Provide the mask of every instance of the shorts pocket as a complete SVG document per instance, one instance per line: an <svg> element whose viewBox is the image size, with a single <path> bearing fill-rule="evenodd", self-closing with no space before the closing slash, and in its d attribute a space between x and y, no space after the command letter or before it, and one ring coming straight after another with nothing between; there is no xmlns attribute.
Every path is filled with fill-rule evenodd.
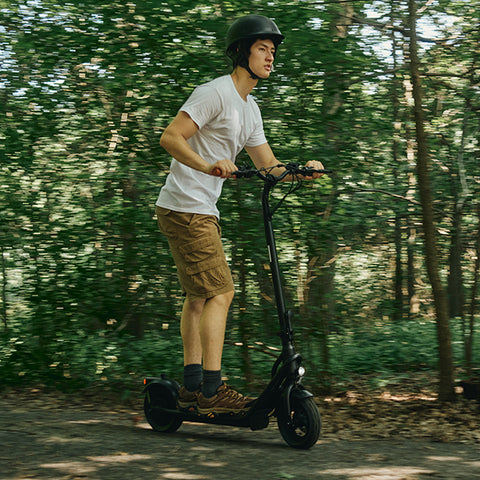
<svg viewBox="0 0 480 480"><path fill-rule="evenodd" d="M155 211L157 215L160 215L165 216L169 214L170 214L171 211L172 210L157 206L156 207Z"/></svg>
<svg viewBox="0 0 480 480"><path fill-rule="evenodd" d="M223 260L223 255L219 255L216 243L211 237L204 237L188 243L180 247L180 252L184 257L186 268L185 270L188 275L195 275L213 268L221 264Z"/></svg>

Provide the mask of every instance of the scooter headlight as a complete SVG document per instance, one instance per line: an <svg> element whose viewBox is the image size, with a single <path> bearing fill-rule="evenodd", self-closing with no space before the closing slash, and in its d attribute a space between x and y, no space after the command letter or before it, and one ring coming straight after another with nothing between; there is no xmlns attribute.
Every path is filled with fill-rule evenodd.
<svg viewBox="0 0 480 480"><path fill-rule="evenodd" d="M305 374L305 368L302 366L301 365L298 369L298 373L299 377L303 377Z"/></svg>

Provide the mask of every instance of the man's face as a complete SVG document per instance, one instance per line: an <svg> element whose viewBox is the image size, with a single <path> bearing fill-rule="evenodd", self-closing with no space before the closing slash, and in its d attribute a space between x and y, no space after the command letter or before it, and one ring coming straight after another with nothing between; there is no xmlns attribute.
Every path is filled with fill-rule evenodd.
<svg viewBox="0 0 480 480"><path fill-rule="evenodd" d="M260 39L253 43L250 49L249 64L251 70L260 78L264 79L268 78L272 70L275 50L275 45L270 39Z"/></svg>

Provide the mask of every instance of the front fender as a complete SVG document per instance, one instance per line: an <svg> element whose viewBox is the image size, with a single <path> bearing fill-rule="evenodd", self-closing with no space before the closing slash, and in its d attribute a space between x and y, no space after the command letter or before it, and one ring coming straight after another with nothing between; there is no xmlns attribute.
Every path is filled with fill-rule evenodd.
<svg viewBox="0 0 480 480"><path fill-rule="evenodd" d="M283 414L284 418L289 418L291 413L291 406L296 400L300 401L313 396L313 394L307 390L304 386L300 384L292 385L286 388L282 395L281 400L277 406L276 416Z"/></svg>
<svg viewBox="0 0 480 480"><path fill-rule="evenodd" d="M294 398L299 399L303 399L315 396L302 385L300 384L294 387L291 392L291 396Z"/></svg>

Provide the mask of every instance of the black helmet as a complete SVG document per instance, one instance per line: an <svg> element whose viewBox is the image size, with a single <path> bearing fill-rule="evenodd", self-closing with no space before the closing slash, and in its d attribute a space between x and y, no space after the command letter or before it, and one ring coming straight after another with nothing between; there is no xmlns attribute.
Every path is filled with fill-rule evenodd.
<svg viewBox="0 0 480 480"><path fill-rule="evenodd" d="M261 37L271 39L276 47L280 44L284 38L277 26L271 19L260 15L255 15L251 14L240 18L233 22L227 33L226 42L227 52L239 41L245 39L252 39L254 40Z"/></svg>

